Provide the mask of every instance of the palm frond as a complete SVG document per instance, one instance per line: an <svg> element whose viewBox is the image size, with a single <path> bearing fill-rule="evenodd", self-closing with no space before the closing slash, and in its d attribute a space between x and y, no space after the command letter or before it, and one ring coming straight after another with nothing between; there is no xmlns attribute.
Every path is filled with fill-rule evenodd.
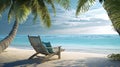
<svg viewBox="0 0 120 67"><path fill-rule="evenodd" d="M76 16L80 14L78 13L82 13L88 11L91 6L95 3L95 0L79 0L78 3L76 12Z"/></svg>
<svg viewBox="0 0 120 67"><path fill-rule="evenodd" d="M55 1L60 5L66 9L68 9L70 5L70 0L53 0Z"/></svg>
<svg viewBox="0 0 120 67"><path fill-rule="evenodd" d="M45 0L47 4L50 4L52 8L55 15L56 15L56 10L54 4L54 0Z"/></svg>
<svg viewBox="0 0 120 67"><path fill-rule="evenodd" d="M2 13L3 12L11 5L11 0L0 0L0 16Z"/></svg>
<svg viewBox="0 0 120 67"><path fill-rule="evenodd" d="M22 23L23 22L27 20L25 19L27 19L29 14L31 13L31 9L29 5L29 1L28 0L20 1L22 0L18 0L14 3L14 7L15 17L16 18L18 22Z"/></svg>
<svg viewBox="0 0 120 67"><path fill-rule="evenodd" d="M14 9L14 4L12 3L9 10L8 17L8 21L10 24L11 19L15 18L15 16L14 12L15 14Z"/></svg>
<svg viewBox="0 0 120 67"><path fill-rule="evenodd" d="M111 20L115 30L120 34L120 0L110 0L112 1L105 0L104 3L103 7L104 7L107 12L109 17Z"/></svg>
<svg viewBox="0 0 120 67"><path fill-rule="evenodd" d="M100 3L102 3L106 0L99 0Z"/></svg>
<svg viewBox="0 0 120 67"><path fill-rule="evenodd" d="M39 5L38 13L42 21L45 26L50 27L51 25L51 20L50 15L46 6L43 0L40 0L38 1Z"/></svg>
<svg viewBox="0 0 120 67"><path fill-rule="evenodd" d="M31 7L32 13L34 16L33 20L34 22L35 23L38 16L38 14L39 10L38 12L39 7L38 0L33 0L31 3Z"/></svg>

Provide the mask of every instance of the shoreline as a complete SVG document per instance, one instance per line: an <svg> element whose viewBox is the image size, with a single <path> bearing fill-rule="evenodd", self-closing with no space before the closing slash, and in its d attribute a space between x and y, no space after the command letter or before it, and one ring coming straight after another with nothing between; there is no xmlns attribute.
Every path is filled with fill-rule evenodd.
<svg viewBox="0 0 120 67"><path fill-rule="evenodd" d="M72 48L68 48L70 47L66 48L62 47L64 50L65 48L65 52L76 52L87 53L91 53L104 54L108 55L109 54L116 53L114 54L119 53L120 53L120 49L118 48L112 49L114 48L97 48L99 47L96 48L92 47L94 48L89 47L91 48L85 47L77 48L79 47L75 48L76 47ZM30 50L34 50L32 46L28 47L24 48L26 47L14 47L10 46L9 48L11 48L15 49L13 48L18 49Z"/></svg>
<svg viewBox="0 0 120 67"><path fill-rule="evenodd" d="M39 54L38 56L40 57L36 57L30 60L28 60L29 57L35 53L35 51L33 50L22 49L14 48L8 47L10 48L8 48L3 52L0 54L0 67L25 67L23 66L28 67L107 67L105 66L110 67L110 66L114 67L118 67L120 66L120 62L116 61L118 62L114 61L114 62L110 60L107 58L107 54L91 53L87 52L89 53L81 52L73 52L65 51L61 53L61 59L56 59L59 57L55 56L54 56L48 60L44 61L46 62L41 62L43 61L39 58L43 55Z"/></svg>
<svg viewBox="0 0 120 67"><path fill-rule="evenodd" d="M64 53L65 52L72 52L85 53L98 54L108 55L108 53L104 54L104 53L90 52L84 51L80 51L80 49L65 49ZM28 49L22 48L10 47L9 47L6 49L13 50L20 50L25 51L23 50L28 51L36 51L32 48L26 48Z"/></svg>

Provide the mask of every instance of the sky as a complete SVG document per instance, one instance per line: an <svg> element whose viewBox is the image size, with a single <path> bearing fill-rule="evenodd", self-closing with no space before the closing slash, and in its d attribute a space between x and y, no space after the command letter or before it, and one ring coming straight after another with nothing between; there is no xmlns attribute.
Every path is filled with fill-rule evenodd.
<svg viewBox="0 0 120 67"><path fill-rule="evenodd" d="M42 24L39 20L39 18L36 22L36 24L33 24L32 18L34 17L31 14L28 18L27 21L22 24L20 24L17 34L26 35L30 34L29 35L33 34L37 35L42 34L117 34L117 33L112 26L110 19L109 19L107 14L103 7L102 7L100 3L96 2L90 9L90 10L82 14L77 17L75 15L77 0L72 0L71 5L70 3L71 7L67 10L66 10L61 7L57 5L56 10L56 16L54 16L53 11L52 13L51 8L48 8L50 12L52 23L51 27L49 28L47 28L44 26ZM1 19L0 17L0 35L8 34L11 30L12 28L13 22L9 24L8 24L7 20L7 16L6 12L5 12L2 17Z"/></svg>

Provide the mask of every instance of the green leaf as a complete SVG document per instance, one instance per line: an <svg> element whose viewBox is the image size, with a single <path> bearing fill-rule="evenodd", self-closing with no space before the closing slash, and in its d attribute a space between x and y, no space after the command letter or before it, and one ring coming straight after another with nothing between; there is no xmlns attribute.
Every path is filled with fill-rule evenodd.
<svg viewBox="0 0 120 67"><path fill-rule="evenodd" d="M11 5L11 0L0 0L0 15L3 16L1 15L2 13L3 12Z"/></svg>
<svg viewBox="0 0 120 67"><path fill-rule="evenodd" d="M76 16L80 15L78 14L81 13L88 11L91 6L95 3L95 0L79 0L78 3L76 12Z"/></svg>
<svg viewBox="0 0 120 67"><path fill-rule="evenodd" d="M47 4L50 4L53 10L54 14L55 16L56 14L56 10L54 4L54 0L45 0Z"/></svg>
<svg viewBox="0 0 120 67"><path fill-rule="evenodd" d="M19 23L21 23L25 21L27 20L25 19L27 19L29 14L31 13L31 9L29 5L29 1L28 0L20 1L22 0L17 0L15 4L14 2L14 7L15 17Z"/></svg>
<svg viewBox="0 0 120 67"><path fill-rule="evenodd" d="M104 7L107 12L109 17L112 22L114 28L120 35L120 0L110 0L112 1L105 0L104 3L103 7Z"/></svg>
<svg viewBox="0 0 120 67"><path fill-rule="evenodd" d="M38 0L39 6L38 12L39 11L38 13L42 21L45 26L50 27L51 25L51 20L50 15L46 6L43 0L39 1Z"/></svg>
<svg viewBox="0 0 120 67"><path fill-rule="evenodd" d="M66 9L68 9L70 6L70 0L55 0L58 4Z"/></svg>

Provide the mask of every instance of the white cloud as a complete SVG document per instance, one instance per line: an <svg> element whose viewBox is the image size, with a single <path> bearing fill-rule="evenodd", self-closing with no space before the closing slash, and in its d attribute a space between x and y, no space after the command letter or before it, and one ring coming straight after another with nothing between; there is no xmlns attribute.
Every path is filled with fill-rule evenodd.
<svg viewBox="0 0 120 67"><path fill-rule="evenodd" d="M90 31L94 33L92 34L117 34L117 31L116 33L113 27L108 25L109 26L101 26L91 27L91 29L94 29Z"/></svg>
<svg viewBox="0 0 120 67"><path fill-rule="evenodd" d="M80 28L82 27L71 28L67 28L54 30L51 32L49 33L53 33L66 34L117 34L117 32L115 32L113 28L111 27L113 26L94 26L92 27L86 27Z"/></svg>
<svg viewBox="0 0 120 67"><path fill-rule="evenodd" d="M101 7L99 8L90 10L80 15L79 16L79 17L85 19L83 18L87 19L86 18L89 20L91 18L97 18L105 20L110 20L106 12L103 7Z"/></svg>

